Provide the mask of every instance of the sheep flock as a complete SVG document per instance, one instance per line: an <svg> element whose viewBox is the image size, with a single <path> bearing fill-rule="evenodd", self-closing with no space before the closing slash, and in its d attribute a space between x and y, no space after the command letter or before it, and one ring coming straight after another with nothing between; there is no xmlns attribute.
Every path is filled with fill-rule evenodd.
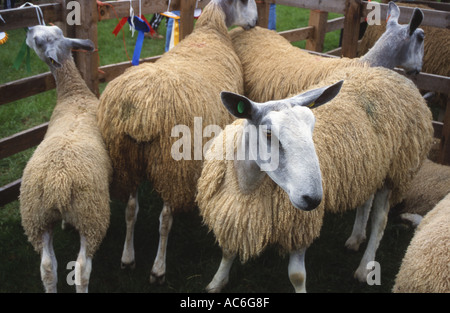
<svg viewBox="0 0 450 313"><path fill-rule="evenodd" d="M75 274L76 292L88 292L90 279L103 264L92 262L108 232L117 232L111 225L112 201L124 205L125 237L115 245L122 244L121 267L134 269L145 263L135 251L135 226L139 223L138 212L146 209L138 201L150 195L137 193L146 182L161 201L156 256L149 272L149 283L165 284L171 272L176 272L176 261L167 269L166 261L171 257L170 232L177 219L192 215L202 224L198 226L214 240L213 246L201 248L216 250L216 259L209 261L215 269L215 275L205 278L211 282L203 287L207 292L226 292L229 285L242 283L247 272L238 277L230 272L235 258L242 263L255 262L269 249L275 248L281 258L288 256L287 276L295 292L306 292L311 270L307 261L308 253L323 234L326 218L355 212L352 234L340 233L335 237L348 238L342 248L356 251L365 246L351 279L366 284L373 272L368 265L378 260L376 253L382 243L387 222L394 216L410 221L415 229L409 246L403 251L392 292L450 293L450 167L429 160L433 139L432 113L420 91L411 79L392 70L397 65L410 74L427 67L431 53L430 41L424 43L429 28L419 28L424 15L420 9L415 10L409 24L399 25L400 8L393 2L389 2L389 19L381 37L374 38L359 58L324 58L295 47L275 31L257 26L257 8L255 0L210 0L195 25L194 31L155 62L133 66L107 84L99 99L91 92L79 73L71 54L72 49L94 50L91 40L66 38L57 26L37 26L29 28L26 42L48 66L56 81L57 101L45 136L29 160L23 173L19 199L22 226L29 241L40 257L39 274L46 292L57 292L59 270L54 245L55 229L61 222L72 225L79 235ZM192 229L184 229L186 241L177 245L196 246L190 241ZM314 260L325 267L330 259ZM198 263L199 277L206 268Z"/></svg>

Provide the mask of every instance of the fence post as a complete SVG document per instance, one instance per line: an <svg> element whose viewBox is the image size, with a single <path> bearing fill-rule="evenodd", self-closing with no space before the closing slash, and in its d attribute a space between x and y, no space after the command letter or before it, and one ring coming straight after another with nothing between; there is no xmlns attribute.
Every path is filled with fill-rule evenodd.
<svg viewBox="0 0 450 313"><path fill-rule="evenodd" d="M77 0L80 5L80 21L79 25L74 25L74 32L68 27L68 33L74 33L76 38L85 39L90 39L98 49L97 30L98 13L96 1L90 0ZM74 53L74 57L77 67L81 74L87 85L95 95L99 96L99 82L98 69L99 65L98 58L98 51L91 52L75 51ZM66 22L66 17L63 17L63 22ZM67 0L62 4L66 6ZM63 11L67 10L65 6Z"/></svg>
<svg viewBox="0 0 450 313"><path fill-rule="evenodd" d="M358 44L359 33L361 16L362 6L362 0L346 0L346 9L344 21L344 26L342 44L342 56L346 57L353 58L357 56Z"/></svg>
<svg viewBox="0 0 450 313"><path fill-rule="evenodd" d="M194 16L195 6L196 0L182 0L184 1L180 1L180 35L179 39L180 41L190 34L193 31L194 27Z"/></svg>
<svg viewBox="0 0 450 313"><path fill-rule="evenodd" d="M328 14L329 13L325 11L315 10L311 10L309 20L309 26L313 26L314 28L313 36L306 41L306 49L311 51L322 52L326 33Z"/></svg>
<svg viewBox="0 0 450 313"><path fill-rule="evenodd" d="M258 16L257 26L267 28L268 26L269 19L270 3L268 0L259 0L261 1L256 1L257 6Z"/></svg>
<svg viewBox="0 0 450 313"><path fill-rule="evenodd" d="M450 165L450 93L447 97L447 103L446 110L443 122L443 126L441 139L440 148L439 163L446 165Z"/></svg>

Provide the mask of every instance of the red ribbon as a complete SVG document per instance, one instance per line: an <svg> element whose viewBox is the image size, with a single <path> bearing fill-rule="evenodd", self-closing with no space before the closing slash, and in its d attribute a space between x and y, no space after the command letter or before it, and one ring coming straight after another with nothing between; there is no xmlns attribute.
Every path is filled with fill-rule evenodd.
<svg viewBox="0 0 450 313"><path fill-rule="evenodd" d="M117 36L120 31L127 22L128 18L129 17L123 17L119 22L114 29L112 33L116 36ZM144 15L139 16L145 21L148 26L149 26L151 35L153 35L155 32L156 31L152 28L147 20Z"/></svg>
<svg viewBox="0 0 450 313"><path fill-rule="evenodd" d="M119 22L115 28L112 33L113 33L116 37L120 31L127 21L128 18L127 17L123 17Z"/></svg>

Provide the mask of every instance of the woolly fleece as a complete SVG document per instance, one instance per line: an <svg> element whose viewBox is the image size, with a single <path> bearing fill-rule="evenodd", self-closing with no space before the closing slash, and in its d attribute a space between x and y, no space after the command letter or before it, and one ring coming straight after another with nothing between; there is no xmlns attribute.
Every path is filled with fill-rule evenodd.
<svg viewBox="0 0 450 313"><path fill-rule="evenodd" d="M228 153L235 153L242 137L244 120L237 120L226 128L214 141L207 153L201 178L199 179L197 200L203 220L214 233L219 244L225 252L235 252L239 253L241 261L245 262L250 258L258 255L270 244L279 244L281 252L292 251L303 247L307 247L319 236L324 212L322 208L307 212L294 208L290 202L288 195L266 175L260 186L250 193L245 194L240 191L233 160L224 161ZM218 149L218 145L223 145L223 149ZM227 150L226 145L233 148Z"/></svg>
<svg viewBox="0 0 450 313"><path fill-rule="evenodd" d="M69 60L59 69L55 72L58 94L57 104L52 114L46 135L35 151L24 169L20 191L20 211L25 232L36 251L40 253L42 248L42 234L62 219L75 227L81 235L85 236L87 241L87 256L91 257L97 249L105 235L109 225L110 214L109 199L109 184L112 173L111 163L98 127L96 116L98 100L87 87L78 72L73 60Z"/></svg>
<svg viewBox="0 0 450 313"><path fill-rule="evenodd" d="M197 202L205 222L214 233L219 244L226 252L238 252L242 261L259 254L269 243L279 243L283 251L291 251L308 246L319 233L323 209L332 212L342 212L353 209L361 205L385 183L392 189L391 204L399 202L430 148L433 129L431 113L416 87L410 80L390 70L379 68L368 69L355 67L352 71L342 72L337 71L320 84L311 88L326 86L344 78L344 83L339 94L329 103L313 110L316 120L313 137L321 169L324 195L321 205L310 216L310 221L303 220L307 214L290 208L283 192L274 187L273 183L267 178L258 190L250 195L242 195L238 189L232 161L217 161L205 160L201 178L198 184ZM234 136L233 142L239 139L237 135L229 132L227 127L221 136L215 138L208 154L214 154L214 145L222 144L224 136ZM363 80L371 81L369 84L360 85Z"/></svg>
<svg viewBox="0 0 450 313"><path fill-rule="evenodd" d="M113 163L115 188L114 196L121 194L124 199L137 188L138 184L145 179L149 179L164 201L175 210L185 210L193 208L196 190L196 184L201 172L202 160L174 160L171 154L171 147L180 137L171 137L171 130L176 125L187 125L194 135L194 117L201 117L204 126L213 124L223 127L233 120L221 103L220 92L224 90L243 93L243 74L241 64L233 49L226 25L223 11L211 1L205 8L197 22L195 30L187 37L153 64L147 63L129 68L126 72L109 83L101 97L98 115L100 127ZM194 141L192 137L190 150L194 153ZM203 144L208 140L204 138Z"/></svg>
<svg viewBox="0 0 450 313"><path fill-rule="evenodd" d="M418 226L404 257L393 288L393 292L400 293L450 293L450 193L445 198L438 203L424 218Z"/></svg>
<svg viewBox="0 0 450 313"><path fill-rule="evenodd" d="M417 174L414 178L402 204L402 208L399 213L414 213L423 216L435 207L437 203L443 199L446 195L450 193L450 166L435 163L427 159L424 162Z"/></svg>
<svg viewBox="0 0 450 313"><path fill-rule="evenodd" d="M370 65L357 59L341 58L327 58L313 55L292 45L289 41L274 31L259 27L246 31L241 28L234 29L230 32L235 50L242 63L245 81L244 85L246 96L257 102L283 99L290 95L307 89L311 86L319 83L339 69L353 67L361 67L366 68Z"/></svg>

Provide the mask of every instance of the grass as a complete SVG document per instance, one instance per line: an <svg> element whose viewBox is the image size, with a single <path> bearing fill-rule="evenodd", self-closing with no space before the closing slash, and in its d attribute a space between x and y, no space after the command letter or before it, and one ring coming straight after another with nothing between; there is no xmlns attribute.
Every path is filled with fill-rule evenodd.
<svg viewBox="0 0 450 313"><path fill-rule="evenodd" d="M168 248L166 283L161 286L150 285L148 279L158 243L158 217L163 203L149 184L145 182L140 189L140 210L135 234L136 270L120 270L120 260L125 234L124 211L125 203L111 201L111 225L104 241L94 258L89 291L98 293L125 292L169 293L176 292L202 292L213 276L220 262L221 252L215 242L213 234L209 233L196 212L181 214L175 217ZM412 230L389 221L376 258L381 264L381 286L373 286L357 283L352 277L363 252L350 253L345 250L344 244L351 231L354 213L350 212L342 215L327 215L321 235L309 249L306 256L307 288L308 292L390 292L402 257L412 235ZM20 223L19 204L17 200L0 209L0 254L2 258L0 265L0 293L34 293L43 291L39 271L39 257L27 240ZM264 252L260 257L243 264L236 262L232 268L229 284L224 291L233 293L262 292L289 293L293 291L287 275L288 258L280 256L274 247ZM35 96L0 106L0 139L47 121L50 117L55 104L55 91L50 91ZM5 45L0 46L0 84L47 71L48 67L31 52L31 73L27 73L23 66L18 71L12 68L13 61L25 37L24 30L8 31L10 39ZM78 233L70 228L63 230L57 227L55 231L55 250L59 266L58 291L72 293L75 288L66 284L66 276L71 272L66 267L67 263L76 259L79 247ZM100 65L122 62L127 60L121 35L116 38L111 33L117 21L109 20L98 23ZM19 178L34 149L30 149L22 153L0 160L0 186ZM307 26L309 14L307 10L277 6L277 31ZM145 57L162 54L164 50L164 40L146 39L141 56ZM325 52L338 47L339 31L326 35ZM126 46L131 57L135 40L125 26ZM165 23L161 22L160 34L165 34ZM297 42L297 46L304 47L305 42ZM330 19L338 15L330 14Z"/></svg>

